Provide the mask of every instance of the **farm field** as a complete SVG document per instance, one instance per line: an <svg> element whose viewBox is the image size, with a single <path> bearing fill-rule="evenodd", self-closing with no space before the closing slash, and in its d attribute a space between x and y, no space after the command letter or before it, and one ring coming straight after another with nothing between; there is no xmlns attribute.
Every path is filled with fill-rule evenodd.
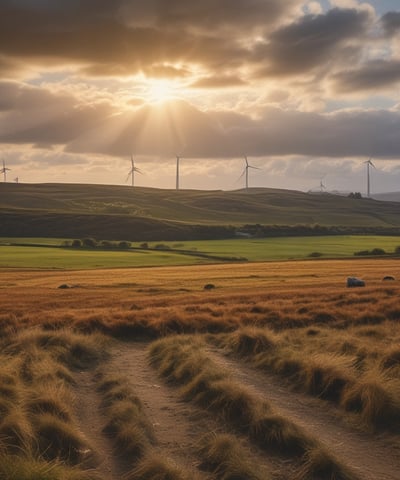
<svg viewBox="0 0 400 480"><path fill-rule="evenodd" d="M0 269L0 361L0 478L27 480L207 479L294 480L396 480L400 466L400 378L399 323L400 265L394 258L271 262L123 269L60 270ZM366 281L366 288L346 289L346 276L358 276ZM389 274L394 280L382 281Z"/></svg>
<svg viewBox="0 0 400 480"><path fill-rule="evenodd" d="M400 237L392 236L322 236L320 237L295 237L199 241L148 243L149 249L139 248L139 243L133 243L133 248L126 251L112 250L59 248L66 240L60 239L26 238L0 238L0 267L77 269L125 267L188 265L232 261L249 261L253 262L295 259L304 259L315 253L327 258L353 257L355 252L379 248L388 253L393 253L400 244ZM156 248L161 245L162 249Z"/></svg>

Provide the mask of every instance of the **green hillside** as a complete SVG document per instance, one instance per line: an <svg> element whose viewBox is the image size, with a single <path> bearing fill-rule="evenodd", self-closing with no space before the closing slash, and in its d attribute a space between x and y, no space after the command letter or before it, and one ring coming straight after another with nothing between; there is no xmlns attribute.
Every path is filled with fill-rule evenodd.
<svg viewBox="0 0 400 480"><path fill-rule="evenodd" d="M370 199L354 199L332 195L273 189L255 189L231 191L167 190L124 186L69 184L22 184L2 183L0 187L0 236L17 236L72 237L90 235L102 238L144 240L160 239L219 238L232 236L233 228L248 224L275 225L305 225L338 226L348 228L366 228L386 229L400 226L400 203L382 202ZM233 227L227 230L228 225Z"/></svg>

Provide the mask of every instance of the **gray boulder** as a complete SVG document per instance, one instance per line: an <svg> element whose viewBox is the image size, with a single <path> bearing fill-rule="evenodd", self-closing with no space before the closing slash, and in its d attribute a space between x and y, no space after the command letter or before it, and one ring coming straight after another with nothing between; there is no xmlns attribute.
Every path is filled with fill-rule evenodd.
<svg viewBox="0 0 400 480"><path fill-rule="evenodd" d="M362 280L356 277L348 277L347 280L347 287L363 287L365 286L365 282Z"/></svg>

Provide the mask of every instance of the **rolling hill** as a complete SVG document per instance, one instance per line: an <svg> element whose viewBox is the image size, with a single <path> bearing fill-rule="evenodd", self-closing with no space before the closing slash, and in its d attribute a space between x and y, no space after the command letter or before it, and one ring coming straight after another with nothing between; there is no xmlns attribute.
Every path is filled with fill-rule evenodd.
<svg viewBox="0 0 400 480"><path fill-rule="evenodd" d="M383 202L371 199L355 199L327 194L313 194L295 191L259 188L231 191L167 190L135 187L85 184L20 184L2 183L0 187L0 236L76 237L93 236L104 239L157 240L168 240L198 238L221 238L233 236L236 230L246 224L293 226L298 225L318 225L326 227L341 227L350 231L370 229L400 231L400 204L393 202Z"/></svg>

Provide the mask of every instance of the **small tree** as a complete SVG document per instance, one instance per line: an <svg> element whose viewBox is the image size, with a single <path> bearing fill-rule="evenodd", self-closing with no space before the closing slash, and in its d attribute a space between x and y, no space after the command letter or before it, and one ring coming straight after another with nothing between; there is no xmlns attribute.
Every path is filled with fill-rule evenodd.
<svg viewBox="0 0 400 480"><path fill-rule="evenodd" d="M87 238L82 239L82 245L85 247L91 248L95 248L97 245L97 241L95 239L87 237Z"/></svg>
<svg viewBox="0 0 400 480"><path fill-rule="evenodd" d="M81 248L82 246L82 241L78 239L74 239L72 242L71 246L74 248Z"/></svg>
<svg viewBox="0 0 400 480"><path fill-rule="evenodd" d="M362 196L360 192L351 192L348 196L349 198L360 199L362 198Z"/></svg>
<svg viewBox="0 0 400 480"><path fill-rule="evenodd" d="M122 249L129 249L131 247L131 243L126 241L120 241L118 245L119 248Z"/></svg>

